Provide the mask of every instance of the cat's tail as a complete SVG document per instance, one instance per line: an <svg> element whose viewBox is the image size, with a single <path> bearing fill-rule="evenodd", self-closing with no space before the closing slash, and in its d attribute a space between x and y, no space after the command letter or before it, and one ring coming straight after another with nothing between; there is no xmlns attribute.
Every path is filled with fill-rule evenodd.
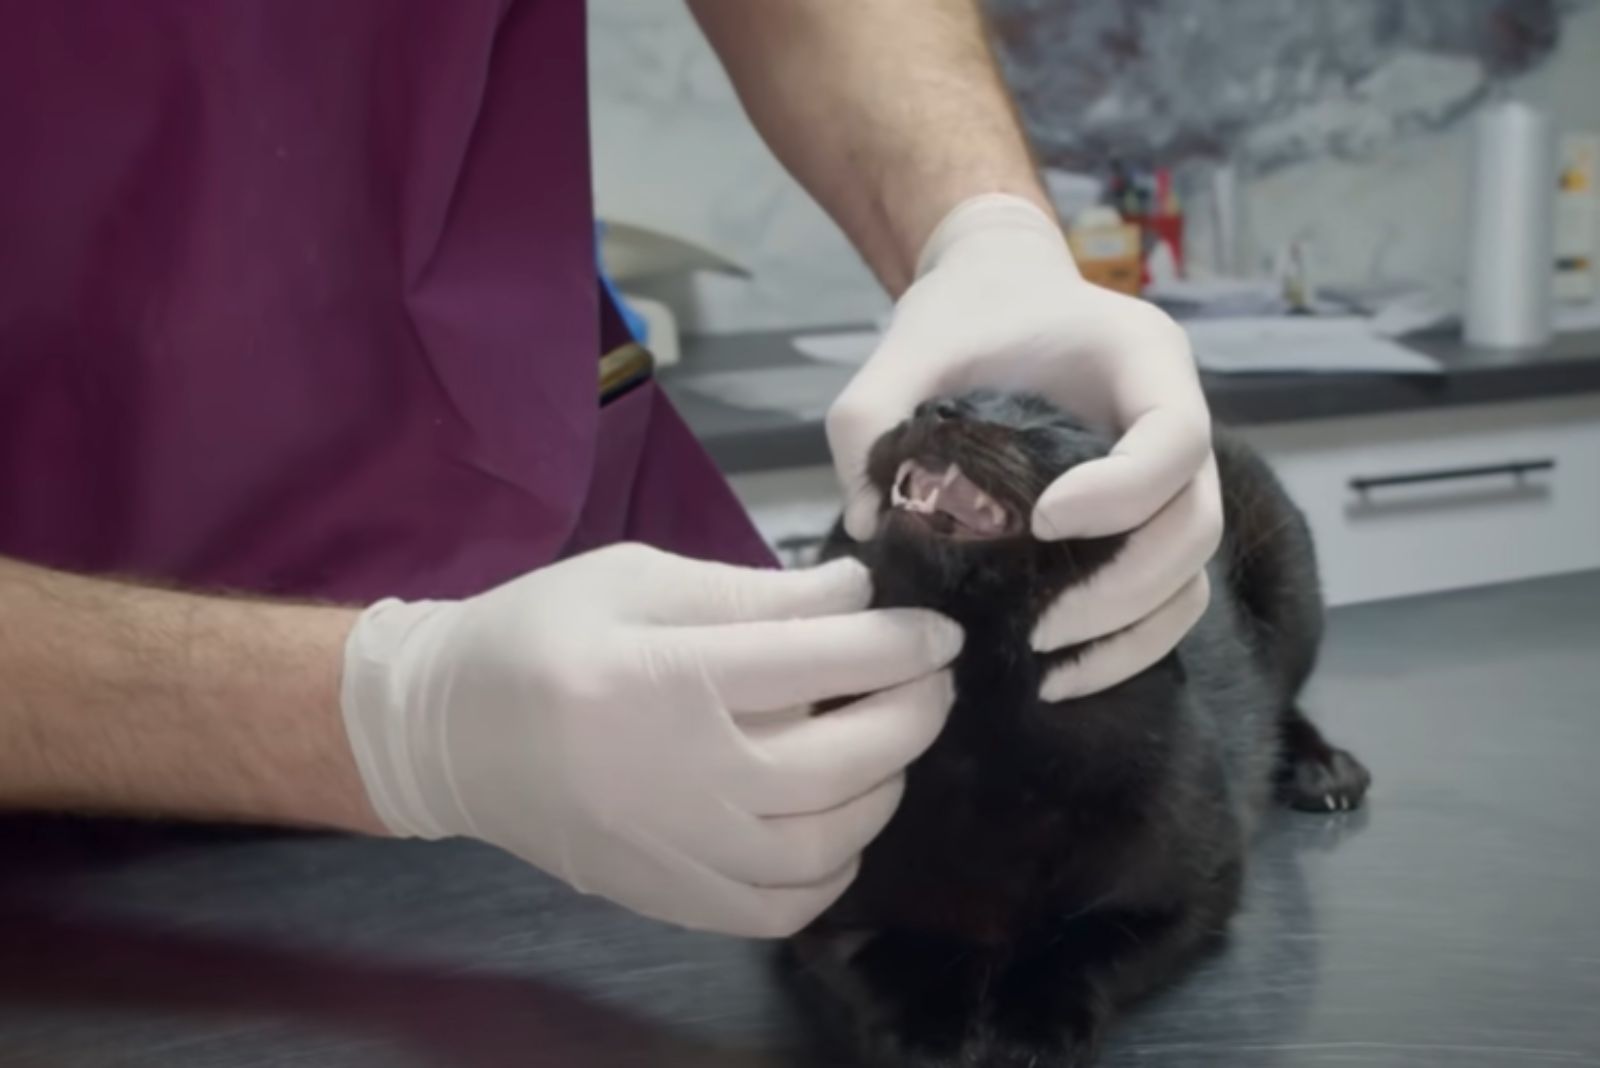
<svg viewBox="0 0 1600 1068"><path fill-rule="evenodd" d="M1213 440L1222 488L1226 532L1218 558L1230 590L1240 608L1252 644L1264 668L1277 683L1284 703L1292 702L1313 669L1324 626L1324 610L1311 534L1304 518L1264 459L1237 436L1219 427Z"/></svg>

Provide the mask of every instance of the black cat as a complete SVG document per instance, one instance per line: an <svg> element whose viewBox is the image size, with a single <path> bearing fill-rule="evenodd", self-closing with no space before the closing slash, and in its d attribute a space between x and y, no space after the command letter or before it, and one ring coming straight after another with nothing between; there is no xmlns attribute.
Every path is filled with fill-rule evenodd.
<svg viewBox="0 0 1600 1068"><path fill-rule="evenodd" d="M1062 590L1088 580L1122 548L1123 537L1046 543L1028 536L1028 516L1042 489L1067 468L1106 453L1108 444L1038 397L976 393L928 404L875 445L868 468L885 508L878 537L858 546L836 529L823 555L854 554L872 569L876 605L933 607L963 624L967 643L954 667L957 701L945 731L909 772L904 801L886 830L867 851L852 889L786 947L793 972L869 1063L886 1065L1040 1068L1089 1064L1113 1010L1166 980L1225 927L1237 904L1247 844L1273 792L1297 808L1326 811L1359 805L1370 776L1351 755L1328 745L1296 704L1322 636L1322 610L1309 534L1300 514L1263 461L1240 442L1219 432L1214 443L1223 487L1226 534L1210 569L1212 596L1205 616L1171 656L1109 691L1052 705L1039 700L1040 679L1063 656L1034 654L1028 637L1040 613Z"/></svg>

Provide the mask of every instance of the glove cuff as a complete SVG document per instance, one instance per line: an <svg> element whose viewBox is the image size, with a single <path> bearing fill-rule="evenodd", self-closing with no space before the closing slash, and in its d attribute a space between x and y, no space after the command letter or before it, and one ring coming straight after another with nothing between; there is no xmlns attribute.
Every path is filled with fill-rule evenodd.
<svg viewBox="0 0 1600 1068"><path fill-rule="evenodd" d="M940 260L958 245L975 236L999 233L1009 233L1026 239L1043 241L1072 262L1065 236L1058 221L1032 201L1017 195L1004 193L986 193L971 197L961 202L942 219L925 243L917 262L915 277L919 279L937 266Z"/></svg>
<svg viewBox="0 0 1600 1068"><path fill-rule="evenodd" d="M351 750L372 807L385 827L397 837L441 838L453 833L438 822L428 807L417 758L427 752L425 737L431 726L426 707L413 709L408 701L406 645L447 603L426 602L408 603L391 598L371 605L359 616L346 641L341 688L341 708Z"/></svg>

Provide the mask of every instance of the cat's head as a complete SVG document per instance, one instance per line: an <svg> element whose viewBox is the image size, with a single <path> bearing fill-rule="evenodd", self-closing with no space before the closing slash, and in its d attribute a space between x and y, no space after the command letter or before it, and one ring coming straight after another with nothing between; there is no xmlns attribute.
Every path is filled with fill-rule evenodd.
<svg viewBox="0 0 1600 1068"><path fill-rule="evenodd" d="M1033 508L1046 486L1072 466L1106 455L1111 444L1044 399L1030 394L977 391L921 404L912 417L882 436L869 453L867 476L881 497L878 535L859 554L873 570L880 603L937 607L959 618L997 609L1034 615L1063 589L1088 577L1121 549L1123 537L1041 542L1030 533Z"/></svg>

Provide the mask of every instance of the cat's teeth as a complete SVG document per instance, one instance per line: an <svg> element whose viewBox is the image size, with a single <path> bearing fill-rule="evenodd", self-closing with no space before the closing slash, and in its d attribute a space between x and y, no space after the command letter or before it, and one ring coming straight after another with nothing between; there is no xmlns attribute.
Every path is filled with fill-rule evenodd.
<svg viewBox="0 0 1600 1068"><path fill-rule="evenodd" d="M1335 798L1331 795L1325 795L1325 803L1328 811L1335 811L1337 806Z"/></svg>
<svg viewBox="0 0 1600 1068"><path fill-rule="evenodd" d="M961 474L960 470L958 465L952 463L943 474L940 483L940 488L948 488Z"/></svg>
<svg viewBox="0 0 1600 1068"><path fill-rule="evenodd" d="M907 480L910 470L914 465L909 459L902 462L896 472L891 488L891 504L896 507L904 506L908 500L901 488Z"/></svg>
<svg viewBox="0 0 1600 1068"><path fill-rule="evenodd" d="M910 497L906 498L902 507L911 512L922 514L930 514L936 511L940 493L939 487L934 487L926 497Z"/></svg>
<svg viewBox="0 0 1600 1068"><path fill-rule="evenodd" d="M973 509L997 530L1004 529L1006 514L1004 508L982 491L974 489Z"/></svg>

